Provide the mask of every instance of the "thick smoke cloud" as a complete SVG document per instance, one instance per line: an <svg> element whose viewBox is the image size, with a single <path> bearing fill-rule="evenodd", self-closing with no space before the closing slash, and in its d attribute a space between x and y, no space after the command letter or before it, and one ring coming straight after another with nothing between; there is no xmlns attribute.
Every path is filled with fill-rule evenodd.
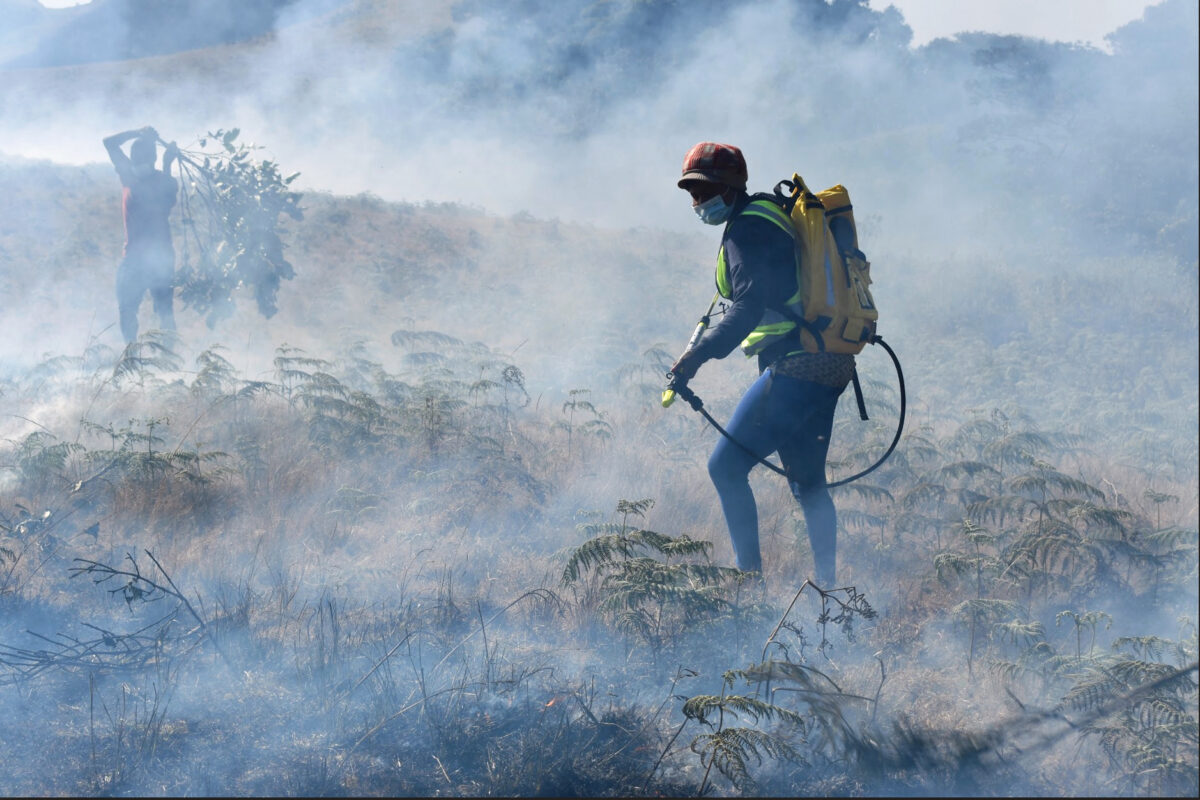
<svg viewBox="0 0 1200 800"><path fill-rule="evenodd" d="M10 0L4 14L10 15L10 22L40 32L41 36L24 38L24 48L13 42L10 47L23 51L8 60L7 66L18 68L52 67L164 55L192 49L236 43L272 32L281 10L293 4L296 0L218 0L200 3L164 3L151 0L96 0L86 5L58 11L39 10L36 4Z"/></svg>
<svg viewBox="0 0 1200 800"><path fill-rule="evenodd" d="M749 158L752 189L765 190L797 170L813 185L846 184L856 202L867 248L880 265L904 262L905 287L938 281L969 297L990 280L996 262L1037 275L1042 258L1051 257L1067 277L1084 256L1126 258L1155 253L1182 265L1178 276L1194 285L1197 243L1196 8L1183 0L1164 2L1112 35L1113 52L975 33L911 49L911 33L897 11L873 12L858 0L720 3L385 3L313 1L273 5L274 33L243 45L77 67L7 69L0 107L0 153L72 163L103 161L99 140L105 134L150 123L182 144L214 127L238 127L302 179L298 188L373 194L386 200L456 202L504 215L518 212L609 227L659 227L703 237L673 180L681 155L695 140L712 139L739 143ZM578 254L563 254L561 269L592 285L593 319L616 319L627 310L653 316L625 291L639 281ZM994 344L1021 322L996 318L985 325ZM478 314L448 298L448 319ZM892 315L888 330L906 334L909 317ZM93 12L117 19L116 4L95 3ZM987 314L1003 316L1003 304L991 303ZM558 363L590 361L559 353ZM953 260L952 274L943 276L942 259ZM1091 315L1100 298L1083 303ZM50 35L38 47L56 47Z"/></svg>
<svg viewBox="0 0 1200 800"><path fill-rule="evenodd" d="M674 178L682 154L695 140L712 139L739 143L749 158L752 189L765 190L797 170L813 185L846 184L855 200L865 246L887 281L880 283L889 333L902 337L939 330L921 310L935 284L945 307L939 318L948 341L970 331L995 348L1031 331L1031 322L1012 313L1014 294L1053 267L1077 312L1112 335L1137 326L1107 311L1108 298L1070 285L1116 278L1123 294L1145 285L1128 259L1162 258L1168 283L1185 285L1171 319L1194 315L1197 239L1197 11L1191 2L1168 0L1110 36L1113 51L974 33L912 49L911 32L895 9L875 13L859 0L720 3L464 2L449 4L310 1L269 5L275 31L245 44L71 68L7 68L0 106L0 154L82 164L102 162L101 136L149 123L180 143L217 127L239 127L289 170L301 171L300 188L415 202L454 202L502 215L519 213L605 227L654 227L686 233L702 248L714 233L698 229ZM656 265L626 270L585 253L561 253L553 274L520 279L542 282L559 310L578 306L581 291L598 326L630 318L661 321L661 332L638 346L670 341L680 321L662 317L663 298L633 291ZM588 385L615 363L610 355L556 335L569 318L520 310L503 329L479 334L516 348L557 387ZM103 322L78 327L91 311L41 314L37 349L77 350ZM430 325L452 329L458 319L492 318L488 299L451 293ZM60 299L75 290L43 275L14 278L13 291ZM65 212L58 218L33 220L52 239L70 238L81 223ZM105 287L98 267L99 288L75 286L84 309ZM117 19L118 3L97 3L90 13ZM1097 276L1094 257L1107 259L1111 273ZM49 34L36 46L53 49L58 39ZM1082 375L1070 391L1088 392ZM269 338L297 340L278 328ZM103 182L107 166L87 178ZM1033 387L1018 402L1042 395Z"/></svg>
<svg viewBox="0 0 1200 800"><path fill-rule="evenodd" d="M45 70L10 71L0 152L79 161L94 161L96 148L84 130L104 131L153 116L160 128L186 135L228 120L259 136L318 188L373 192L386 199L446 200L610 224L686 225L668 175L689 143L706 137L736 141L746 149L758 188L799 169L819 183L841 180L900 227L965 243L1013 241L1008 224L1031 223L1037 236L1067 231L1072 246L1091 241L1118 204L1111 186L1154 185L1139 193L1145 213L1132 221L1139 246L1176 235L1170 246L1187 248L1195 156L1182 146L1195 121L1195 9L1185 2L1165 2L1112 36L1114 54L1011 37L968 35L910 50L911 33L895 9L880 14L853 0L798 2L704 3L460 3L446 9L348 4L262 4L278 17L275 34L240 52L221 52L168 67L152 60L91 73L79 83ZM996 215L998 189L1029 196L1033 212ZM64 102L75 111L70 131L56 119ZM228 38L224 25L182 25ZM129 27L125 38L160 42ZM1161 235L1165 222L1183 230Z"/></svg>
<svg viewBox="0 0 1200 800"><path fill-rule="evenodd" d="M281 313L268 323L248 312L214 331L183 321L190 350L220 342L247 379L270 379L275 348L287 341L320 358L360 347L359 390L376 357L391 371L432 355L392 345L394 332L443 331L463 339L457 358L479 339L525 370L520 395L488 431L500 455L478 464L473 452L412 470L388 457L327 463L303 426L229 447L256 500L238 508L215 502L159 555L191 566L176 579L210 595L230 590L228 556L279 605L311 603L280 652L298 663L293 696L304 698L328 676L306 662L344 596L390 611L398 581L447 586L428 615L470 628L484 609L452 609L451 583L498 605L544 577L548 561L591 510L662 487L654 526L695 526L729 552L701 463L712 434L678 404L666 414L654 404L660 377L651 349L679 347L709 296L716 230L700 228L675 182L682 154L699 139L735 142L748 154L751 188L764 191L796 170L817 188L840 181L851 189L890 339L904 357L917 436L961 419L996 427L1064 429L1098 448L1107 478L1121 479L1137 433L1146 443L1136 467L1184 484L1194 479L1197 366L1197 7L1191 0L1166 0L1111 36L1112 51L976 33L915 48L899 11L872 12L863 0L387 2L369 0L170 4L177 17L146 15L168 4L105 0L61 14L1 0L0 170L13 190L0 198L0 261L39 266L0 274L7 314L0 350L0 380L21 374L30 401L3 422L5 437L81 428L80 412L153 420L155 391L169 392L198 432L224 412L186 377L94 410L103 389L73 375L107 375L102 343L117 343L112 282L120 244L119 186L99 141L107 134L148 124L185 146L210 129L238 127L288 171L299 170L311 213L291 241L386 220L416 252L381 252L358 227L353 251L322 242L331 264L296 264L298 279L281 290ZM509 415L557 412L582 386L618 432L607 446L576 440L562 473L584 475L548 491L511 452ZM207 720L215 684L279 691L266 677L216 672L176 693L172 713ZM696 379L717 415L725 414L750 373L732 358ZM785 494L764 505L764 539L774 546L800 529ZM249 431L279 431L279 420L233 401L228 413ZM114 534L106 518L102 542L137 553L148 533L131 523ZM930 665L946 661L951 621L923 630ZM278 711L266 740L322 735ZM606 391L630 364L648 376L649 393ZM51 624L36 607L1 631L0 642ZM52 179L55 202L30 215L25 188ZM488 236L433 224L417 213L468 218ZM894 555L902 533L880 531L871 564ZM1174 620L1150 619L1120 632L1173 635ZM646 705L661 703L662 686L623 688ZM210 776L189 776L180 791L221 791ZM55 372L54 354L84 352L83 366ZM1087 596L1092 608L1118 616L1117 600ZM1195 522L1194 493L1183 497L1179 517ZM874 602L911 576L887 575ZM104 213L80 199L102 193L113 199ZM425 422L434 429L445 417L431 404ZM239 597L220 595L221 610L238 608ZM488 388L457 399L479 405ZM242 695L222 696L232 716Z"/></svg>

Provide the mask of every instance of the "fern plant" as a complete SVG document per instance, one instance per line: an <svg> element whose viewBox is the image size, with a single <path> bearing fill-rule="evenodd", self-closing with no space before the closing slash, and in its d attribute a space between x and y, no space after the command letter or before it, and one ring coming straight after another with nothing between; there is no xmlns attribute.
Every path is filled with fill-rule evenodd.
<svg viewBox="0 0 1200 800"><path fill-rule="evenodd" d="M26 435L19 443L16 452L16 465L18 473L27 489L34 496L67 483L73 455L87 449L78 443L61 441L49 431L39 430Z"/></svg>
<svg viewBox="0 0 1200 800"><path fill-rule="evenodd" d="M986 597L986 586L1002 569L1003 563L994 553L997 537L971 520L963 519L959 531L970 548L964 551L950 550L935 555L934 567L939 578L944 582L965 578L973 591L973 596L964 600L951 610L954 616L967 622L969 635L967 660L968 674L973 675L977 648L980 637L990 624L1011 617L1018 607L1006 600Z"/></svg>
<svg viewBox="0 0 1200 800"><path fill-rule="evenodd" d="M829 657L828 625L839 627L848 641L855 641L853 619L875 619L875 612L866 599L852 587L825 592L805 580L762 648L763 662L724 672L720 695L702 694L688 698L683 705L684 725L693 720L709 729L691 740L690 750L698 755L705 770L699 794L705 795L714 768L740 792L758 791L760 781L750 773L770 759L771 772L787 767L793 772L811 767L811 759L819 755L832 762L843 762L860 736L848 706L870 707L873 716L883 684L882 660L880 683L873 698L846 691L827 673L805 662L804 652L810 642L802 626L788 620L804 592L813 591L821 600L815 623L821 634L817 652ZM755 689L752 694L731 694L738 680ZM783 657L766 660L766 653L773 647ZM787 792L794 791L794 785L789 779L782 784ZM734 719L748 724L732 726Z"/></svg>
<svg viewBox="0 0 1200 800"><path fill-rule="evenodd" d="M757 787L750 770L752 759L755 765L761 765L765 757L802 764L807 762L789 740L791 734L803 738L807 730L807 721L803 715L751 696L728 693L739 677L745 677L739 670L724 673L722 689L720 695L699 695L688 698L682 708L685 720L697 722L707 727L710 732L697 735L690 744L690 749L699 756L704 772L698 795L705 796L714 767L741 792L753 792ZM766 731L747 726L729 726L729 721L743 719L753 724L761 721L782 723L791 729L782 731Z"/></svg>
<svg viewBox="0 0 1200 800"><path fill-rule="evenodd" d="M591 537L570 551L561 578L562 586L577 586L590 576L589 586L584 589L583 603L594 607L601 617L634 640L648 645L657 653L681 632L713 619L731 606L731 588L746 576L740 570L711 564L708 559L711 543L684 535L672 536L629 525L630 517L642 517L653 504L652 498L633 501L621 500L616 508L622 522L582 525L581 529Z"/></svg>
<svg viewBox="0 0 1200 800"><path fill-rule="evenodd" d="M1129 793L1153 796L1186 795L1194 794L1200 774L1197 761L1200 744L1198 733L1197 648L1196 623L1189 620L1187 637L1177 642L1153 636L1121 637L1114 642L1111 653L1089 665L1062 701L1061 708L1086 712L1083 735L1096 738Z"/></svg>
<svg viewBox="0 0 1200 800"><path fill-rule="evenodd" d="M571 389L567 401L563 402L562 411L568 419L555 422L551 427L565 431L567 436L567 459L571 459L573 443L576 435L584 435L603 440L611 438L613 428L604 415L585 395L591 394L589 389ZM576 421L576 414L588 416L581 422Z"/></svg>
<svg viewBox="0 0 1200 800"><path fill-rule="evenodd" d="M1102 622L1106 623L1106 628L1112 628L1112 616L1102 611L1092 611L1076 612L1072 610L1063 610L1058 613L1055 618L1056 625L1060 625L1064 619L1070 620L1073 625L1076 647L1076 660L1081 662L1083 657L1082 638L1085 630L1090 632L1088 655L1092 654L1095 644L1097 626Z"/></svg>
<svg viewBox="0 0 1200 800"><path fill-rule="evenodd" d="M144 387L148 378L153 377L156 372L172 372L182 367L183 359L175 349L179 343L179 337L171 331L149 330L139 335L137 339L127 344L113 368L109 380L114 384L120 384L124 379L134 378L139 386Z"/></svg>

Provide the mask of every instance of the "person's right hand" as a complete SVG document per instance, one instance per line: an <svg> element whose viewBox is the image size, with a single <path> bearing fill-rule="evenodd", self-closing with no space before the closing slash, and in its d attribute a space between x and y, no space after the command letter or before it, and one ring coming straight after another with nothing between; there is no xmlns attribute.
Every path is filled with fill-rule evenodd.
<svg viewBox="0 0 1200 800"><path fill-rule="evenodd" d="M671 368L670 373L675 381L685 384L693 378L702 363L695 356L693 350L687 350L675 363Z"/></svg>

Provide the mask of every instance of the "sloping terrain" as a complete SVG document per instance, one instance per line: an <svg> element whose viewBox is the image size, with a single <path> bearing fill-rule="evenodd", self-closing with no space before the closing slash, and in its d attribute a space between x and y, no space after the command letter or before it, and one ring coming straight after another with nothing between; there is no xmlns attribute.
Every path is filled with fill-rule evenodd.
<svg viewBox="0 0 1200 800"><path fill-rule="evenodd" d="M0 659L10 697L6 719L26 733L4 736L10 791L314 793L679 793L716 781L744 792L884 793L953 784L968 793L991 793L1015 780L1006 766L1029 736L1046 744L1025 754L1025 791L1074 794L1101 773L1131 790L1184 791L1196 774L1186 752L1194 673L1182 673L1122 706L1120 696L1195 659L1194 590L1196 563L1195 443L1163 424L1196 409L1149 400L1140 412L1054 394L1032 415L1013 398L1061 357L964 337L952 353L923 345L955 330L901 328L891 339L905 359L911 396L907 433L896 455L872 479L838 490L842 581L856 588L820 594L801 580L810 567L803 525L775 476L756 474L769 593L748 596L736 581L718 509L701 467L714 435L685 409L656 407L669 338L691 311L682 287L706 280L707 245L674 233L606 230L521 216L500 219L466 207L313 194L286 238L297 277L283 286L277 317L263 321L247 302L214 330L183 308L178 341L149 337L123 355L116 350L110 283L120 239L109 170L28 163L6 166L0 195L44 224L2 229L7 285L35 339L78 343L73 353L10 356L3 386L8 469L4 477ZM841 410L831 475L863 467L882 450L896 417L894 380L870 353L863 355L872 424ZM781 695L731 685L744 724L784 717L776 725L710 728L722 671L759 662L770 649L781 688L799 680L798 706ZM1028 326L1010 341L1059 336L1052 295L1036 288L1011 294ZM695 385L721 414L746 372L728 367ZM1119 377L1125 353L1106 338L1079 369ZM1075 729L995 701L1008 690L1030 707L1060 709ZM701 543L659 557L641 527ZM659 573L629 572L608 548L621 541ZM612 265L641 277L633 293L611 284ZM910 293L904 303L927 308L938 298ZM30 696L63 698L51 715ZM682 689L700 706L679 706L670 697ZM1057 385L1083 377L1058 368ZM811 732L837 720L827 739ZM1065 425L1043 422L1057 408ZM38 274L35 287L11 279Z"/></svg>
<svg viewBox="0 0 1200 800"><path fill-rule="evenodd" d="M903 20L860 3L321 3L255 40L127 61L7 71L0 112L0 240L0 744L4 794L703 795L1184 795L1197 792L1198 337L1195 166L1194 57L1165 45L1194 30L1195 6L1175 0L1118 33L1115 55L982 34L907 51ZM851 188L886 338L904 362L909 412L899 449L876 473L833 492L839 513L839 587L814 587L805 525L783 481L755 471L766 586L737 573L705 461L718 435L682 403L660 408L663 375L710 297L716 231L697 227L673 182L679 154L715 128L746 144L756 188L792 168ZM150 122L181 145L233 120L303 183L303 218L280 223L294 279L283 282L270 320L239 289L235 314L212 327L181 302L177 338L158 333L147 302L138 344L121 347L113 282L122 244L120 186L98 143L105 134ZM900 402L890 363L875 347L859 357L871 420L862 423L849 400L839 409L828 471L833 479L871 464L894 434ZM756 61L702 83L685 46L714 36L806 45L846 67L818 85ZM707 366L692 384L716 417L727 417L754 369L736 356ZM717 92L744 123L695 118ZM195 258L181 213L171 217L180 261Z"/></svg>

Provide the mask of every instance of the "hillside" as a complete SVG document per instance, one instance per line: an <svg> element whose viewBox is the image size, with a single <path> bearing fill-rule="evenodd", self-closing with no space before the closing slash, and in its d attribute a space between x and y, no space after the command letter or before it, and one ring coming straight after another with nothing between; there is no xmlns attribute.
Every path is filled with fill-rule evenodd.
<svg viewBox="0 0 1200 800"><path fill-rule="evenodd" d="M0 792L13 795L761 796L1193 796L1197 790L1197 588L1200 536L1200 387L1194 3L1169 0L1113 34L1114 53L978 33L910 49L903 18L854 0L785 2L298 2L279 6L272 32L219 45L116 61L3 70L0 119L0 551ZM685 148L710 137L743 144L755 189L799 169L817 186L843 181L851 191L885 337L903 361L908 413L897 452L868 477L832 491L838 512L838 586L815 587L806 524L782 479L754 470L765 585L738 571L706 462L719 435L683 403L660 407L664 374L711 296L718 231L698 225L674 183ZM285 256L294 268L267 319L243 286L232 315L213 324L177 297L178 336L161 334L146 301L138 343L123 349L113 286L123 240L120 186L99 142L106 134L150 123L193 154L208 131L235 126L284 172L300 171L302 219L279 218ZM842 397L827 468L833 480L872 464L895 434L901 398L889 360L875 347L858 357L870 421ZM841 66L819 82L755 58L715 75L695 53L715 41L748 52L805 52ZM726 420L755 370L737 355L707 365L691 384L717 419ZM181 205L170 217L180 264L194 264L206 217Z"/></svg>
<svg viewBox="0 0 1200 800"><path fill-rule="evenodd" d="M390 203L368 194L348 198L312 192L304 197L305 221L285 226L287 252L299 275L281 287L279 316L263 320L245 295L235 319L211 331L195 313L179 311L184 341L193 353L217 343L236 348L239 367L254 375L268 369L270 348L242 343L284 343L320 354L361 341L384 347L396 330L436 330L485 345L518 361L540 391L611 387L620 375L643 367L647 350L677 348L704 302L712 244L708 239L648 229L621 231L518 214L505 219L462 205ZM876 261L879 300L895 309L881 328L902 352L916 403L935 425L968 417L972 408L1017 407L1042 426L1086 434L1094 446L1123 462L1179 480L1191 474L1197 443L1176 435L1196 418L1196 343L1187 339L1188 319L1196 319L1196 298L1184 292L1165 297L1146 274L1187 282L1191 268L1160 257L1091 258L1086 268L1066 254L1046 255L1039 270L1001 258L963 273L956 260L889 254ZM111 285L122 242L118 182L110 167L64 168L38 163L12 163L0 168L3 184L0 253L9 263L0 292L20 300L28 318L7 340L9 364L29 366L45 354L79 353L96 343L112 348L120 344ZM1136 333L1112 307L1114 296L1133 306L1155 307L1162 324ZM736 392L746 371L731 360L700 379L720 391ZM886 358L867 356L863 367L885 382L893 382ZM937 289L902 277L937 273ZM142 308L142 326L154 324L148 301ZM1146 349L1157 353L1153 368L1142 362ZM176 216L176 241L185 241Z"/></svg>
<svg viewBox="0 0 1200 800"><path fill-rule="evenodd" d="M22 765L5 784L9 791L433 792L439 779L470 793L693 791L707 780L667 738L676 718L664 677L678 669L691 693L711 690L722 670L747 666L778 617L798 639L775 656L832 677L848 694L880 692L869 717L897 721L907 733L885 734L836 692L795 709L800 732L840 706L846 729L749 772L729 785L745 791L795 791L797 774L817 792L870 794L933 786L952 773L969 793L994 792L1015 741L1036 734L1059 744L1026 758L1026 791L1075 795L1094 775L1164 791L1187 786L1195 771L1164 753L1147 777L1121 772L1127 748L1146 746L1140 705L1123 711L1113 740L1081 739L995 704L1003 686L1037 708L1071 699L1077 725L1099 726L1091 715L1121 687L1095 682L1116 665L1162 676L1177 659L1195 659L1196 442L1172 434L1196 418L1173 381L1192 381L1184 353L1146 378L1164 388L1131 413L1122 403L1140 384L1115 384L1112 402L1059 392L1072 381L1122 375L1129 353L1097 332L1067 338L1082 364L1064 365L1060 352L1018 346L1063 335L1051 283L1008 291L1014 318L1026 321L998 346L982 335L940 355L931 344L969 323L950 317L919 329L900 312L888 339L902 352L910 393L908 431L897 455L871 481L838 490L843 579L855 589L818 594L806 587L800 609L785 610L810 567L802 523L773 475L758 475L769 595L742 597L732 576L692 577L704 595L653 592L628 607L647 621L632 628L597 594L613 577L607 561L585 561L578 581L560 580L569 549L637 526L703 541L714 566L730 562L720 514L700 466L714 436L685 409L656 407L661 373L706 281L706 242L667 232L617 231L457 207L315 193L304 198L305 220L288 225L296 280L283 284L279 315L264 321L243 298L234 317L209 331L199 316L180 310L180 340L119 354L110 280L120 248L109 169L11 163L0 174L9 220L18 208L43 224L0 231L9 297L18 297L28 328L19 334L55 353L6 356L3 502L4 691L40 685L64 698L59 715L12 697L5 758ZM839 411L834 476L864 465L879 452L895 421L895 390L881 360L863 355L873 424ZM697 381L697 388L720 414L735 399L745 367L731 364ZM422 707L408 673L423 666L430 705L408 725L430 726L427 740L388 723ZM1000 736L968 768L950 730ZM848 781L835 769L856 736L879 736ZM931 308L946 297L885 288L897 308ZM1189 690L1173 683L1147 696L1157 707L1185 709ZM49 781L29 746L56 734L51 753L63 767ZM995 292L956 308L967 321L995 313ZM903 767L921 740L948 749L924 767ZM989 577L976 613L963 566ZM194 760L243 756L205 777L192 775ZM60 732L78 728L83 703L102 703L83 738ZM636 288L613 287L608 266L641 276ZM845 610L821 626L812 602ZM70 580L71 570L89 566L99 587ZM1046 403L1021 408L1016 397L1043 394ZM1097 296L1133 289L1116 283L1096 287ZM36 287L10 276L40 274Z"/></svg>

